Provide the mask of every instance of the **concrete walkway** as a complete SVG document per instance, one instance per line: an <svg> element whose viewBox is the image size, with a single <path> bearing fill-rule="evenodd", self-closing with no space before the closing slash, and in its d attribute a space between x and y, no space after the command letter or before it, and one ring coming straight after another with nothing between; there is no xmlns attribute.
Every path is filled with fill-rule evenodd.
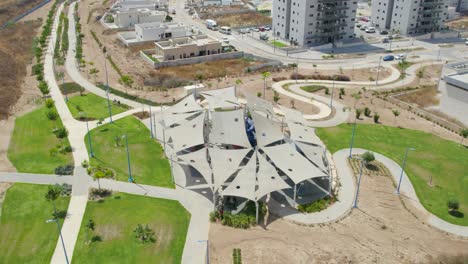
<svg viewBox="0 0 468 264"><path fill-rule="evenodd" d="M19 173L16 172L0 172L0 182L13 182L11 183L18 182L22 183L43 184L49 185L52 184L72 184L73 176L52 175L44 174Z"/></svg>
<svg viewBox="0 0 468 264"><path fill-rule="evenodd" d="M330 222L337 220L345 216L352 208L355 199L356 185L356 181L352 171L347 161L350 153L350 149L343 149L333 154L333 157L341 186L337 195L338 201L328 208L320 212L308 214L301 213L289 207L283 206L275 202L271 204L272 212L292 222L303 224L314 224ZM441 219L429 212L421 205L411 182L404 171L400 191L400 195L408 201L426 217L425 221L434 227L445 232L464 237L468 237L468 227L455 225L447 222ZM395 182L398 182L402 168L395 162L391 159L373 151L376 159L387 167L391 174ZM351 154L362 154L369 150L354 148Z"/></svg>

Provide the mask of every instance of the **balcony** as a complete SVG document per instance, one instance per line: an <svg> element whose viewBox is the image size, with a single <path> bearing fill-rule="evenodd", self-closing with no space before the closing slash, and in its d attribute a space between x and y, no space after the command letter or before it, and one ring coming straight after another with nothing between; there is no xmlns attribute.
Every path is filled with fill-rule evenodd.
<svg viewBox="0 0 468 264"><path fill-rule="evenodd" d="M323 38L334 37L339 36L347 34L346 33L342 31L328 31L326 32L321 32L317 33L311 37L306 38L308 39L312 39Z"/></svg>
<svg viewBox="0 0 468 264"><path fill-rule="evenodd" d="M435 7L444 5L444 3L438 0L434 0L436 1L429 1L421 2L420 6L423 7L433 8Z"/></svg>
<svg viewBox="0 0 468 264"><path fill-rule="evenodd" d="M421 22L436 22L441 18L437 16L420 16L422 17L418 17L418 21Z"/></svg>
<svg viewBox="0 0 468 264"><path fill-rule="evenodd" d="M341 23L328 23L320 24L315 27L318 29L339 29L339 28L347 26L347 23L343 22L339 22Z"/></svg>
<svg viewBox="0 0 468 264"><path fill-rule="evenodd" d="M320 5L317 10L320 12L331 12L341 10L345 10L349 9L349 6L345 5Z"/></svg>
<svg viewBox="0 0 468 264"><path fill-rule="evenodd" d="M345 19L349 17L346 13L318 13L317 20L322 21L335 21L341 19Z"/></svg>
<svg viewBox="0 0 468 264"><path fill-rule="evenodd" d="M335 4L346 2L352 2L349 0L318 0L318 3L326 4L337 3Z"/></svg>

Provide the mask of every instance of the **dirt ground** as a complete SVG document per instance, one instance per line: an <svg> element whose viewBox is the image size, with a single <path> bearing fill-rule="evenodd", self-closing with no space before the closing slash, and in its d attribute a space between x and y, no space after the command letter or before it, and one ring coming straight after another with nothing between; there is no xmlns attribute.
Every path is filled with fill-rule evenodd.
<svg viewBox="0 0 468 264"><path fill-rule="evenodd" d="M451 21L447 23L446 24L450 27L448 28L457 29L464 29L468 28L468 17L466 16L465 16L458 19Z"/></svg>
<svg viewBox="0 0 468 264"><path fill-rule="evenodd" d="M0 25L2 25L6 22L20 15L31 8L32 8L42 2L44 0L2 0L0 3Z"/></svg>
<svg viewBox="0 0 468 264"><path fill-rule="evenodd" d="M211 263L232 263L232 252L234 248L240 248L243 263L292 263L297 264L326 263L436 263L436 259L444 255L449 257L467 253L468 240L447 235L425 224L416 216L411 213L414 209L407 210L398 197L394 193L393 183L390 177L384 176L370 176L364 175L361 184L361 190L359 198L359 208L354 210L342 220L334 223L312 226L302 226L280 219L274 219L266 226L258 226L249 230L241 230L223 226L219 224L211 224L209 237L210 245L210 257Z"/></svg>

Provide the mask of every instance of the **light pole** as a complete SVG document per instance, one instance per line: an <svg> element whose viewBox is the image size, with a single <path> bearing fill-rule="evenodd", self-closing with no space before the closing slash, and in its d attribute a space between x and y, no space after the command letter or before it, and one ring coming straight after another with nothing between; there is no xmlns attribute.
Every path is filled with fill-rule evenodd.
<svg viewBox="0 0 468 264"><path fill-rule="evenodd" d="M378 69L376 81L376 87L378 84L379 77L380 71L381 63L382 59L382 56L380 56L379 59Z"/></svg>
<svg viewBox="0 0 468 264"><path fill-rule="evenodd" d="M355 118L355 121L353 126L352 135L350 146L350 151L349 158L353 157L352 156L352 150L354 142L356 127L357 122L357 118Z"/></svg>
<svg viewBox="0 0 468 264"><path fill-rule="evenodd" d="M132 176L131 167L130 157L128 143L128 137L125 133L125 135L121 136L125 138L126 146L127 161L128 165L128 182L134 182L134 180Z"/></svg>
<svg viewBox="0 0 468 264"><path fill-rule="evenodd" d="M409 150L415 150L415 148L406 148L405 156L404 159L402 167L401 174L399 180L398 186L397 187L396 194L400 195L400 188L401 184L404 171L405 165L406 167L406 162Z"/></svg>
<svg viewBox="0 0 468 264"><path fill-rule="evenodd" d="M334 77L332 83L332 88L330 102L330 108L334 107L333 106L333 99L335 84L335 79Z"/></svg>
<svg viewBox="0 0 468 264"><path fill-rule="evenodd" d="M355 198L353 208L357 208L358 206L358 197L360 188L360 184L362 176L363 168L363 162L362 158L359 158L360 164L360 172L357 184L357 186Z"/></svg>
<svg viewBox="0 0 468 264"><path fill-rule="evenodd" d="M92 147L91 133L89 129L88 120L86 120L86 124L88 135L88 142L90 150L90 157L94 157L94 153Z"/></svg>
<svg viewBox="0 0 468 264"><path fill-rule="evenodd" d="M65 246L61 231L60 223L59 223L58 219L49 219L51 220L46 220L46 223L56 222L57 226L57 227L61 241L64 252L66 263L69 264L69 262Z"/></svg>
<svg viewBox="0 0 468 264"><path fill-rule="evenodd" d="M106 82L106 93L108 109L109 115L110 123L113 123L112 116L111 106L110 102L109 93L108 74L107 69L106 57L107 57L105 52L104 54L104 58Z"/></svg>
<svg viewBox="0 0 468 264"><path fill-rule="evenodd" d="M206 264L209 264L209 240L199 240L195 242L200 243L206 243Z"/></svg>
<svg viewBox="0 0 468 264"><path fill-rule="evenodd" d="M153 139L154 139L153 126L152 113L151 106L149 106L149 117L150 121L149 119L150 123L150 138Z"/></svg>

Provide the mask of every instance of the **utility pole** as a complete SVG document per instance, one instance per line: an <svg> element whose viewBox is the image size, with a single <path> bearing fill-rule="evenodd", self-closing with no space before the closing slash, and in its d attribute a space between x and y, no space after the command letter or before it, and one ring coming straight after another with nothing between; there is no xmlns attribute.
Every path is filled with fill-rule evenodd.
<svg viewBox="0 0 468 264"><path fill-rule="evenodd" d="M354 142L356 127L357 122L357 118L355 118L355 121L353 126L352 135L350 146L350 149L349 158L352 158L352 150Z"/></svg>
<svg viewBox="0 0 468 264"><path fill-rule="evenodd" d="M376 87L378 84L379 77L381 64L382 58L382 56L380 56L379 59L378 69L376 83Z"/></svg>
<svg viewBox="0 0 468 264"><path fill-rule="evenodd" d="M360 187L361 180L363 171L363 163L364 163L362 159L360 158L359 157L360 165L360 173L358 179L356 193L353 208L357 208L358 206L358 198Z"/></svg>
<svg viewBox="0 0 468 264"><path fill-rule="evenodd" d="M152 113L151 106L149 106L149 113L150 129L150 138L153 139L154 139L153 126Z"/></svg>
<svg viewBox="0 0 468 264"><path fill-rule="evenodd" d="M398 185L397 187L396 194L400 195L400 188L401 184L404 171L404 167L405 169L408 153L411 150L416 150L413 148L407 148L405 154L403 163L401 172Z"/></svg>
<svg viewBox="0 0 468 264"><path fill-rule="evenodd" d="M106 93L108 109L109 115L110 123L113 123L112 116L111 105L109 96L109 92L108 75L107 68L106 57L107 57L105 52L104 55L104 64L105 68L106 84Z"/></svg>
<svg viewBox="0 0 468 264"><path fill-rule="evenodd" d="M131 167L130 157L128 143L128 137L126 133L123 137L125 137L126 145L127 162L128 164L128 182L134 182L134 180L132 176Z"/></svg>
<svg viewBox="0 0 468 264"><path fill-rule="evenodd" d="M88 135L88 142L90 150L90 154L89 155L90 157L94 157L94 155L92 147L91 133L89 129L88 120L86 120L86 124Z"/></svg>
<svg viewBox="0 0 468 264"><path fill-rule="evenodd" d="M55 222L57 225L57 227L61 241L64 253L65 259L67 264L69 264L69 261L65 246L65 245L61 231L61 227L58 219L49 219L51 220L46 220L46 224L47 223Z"/></svg>

